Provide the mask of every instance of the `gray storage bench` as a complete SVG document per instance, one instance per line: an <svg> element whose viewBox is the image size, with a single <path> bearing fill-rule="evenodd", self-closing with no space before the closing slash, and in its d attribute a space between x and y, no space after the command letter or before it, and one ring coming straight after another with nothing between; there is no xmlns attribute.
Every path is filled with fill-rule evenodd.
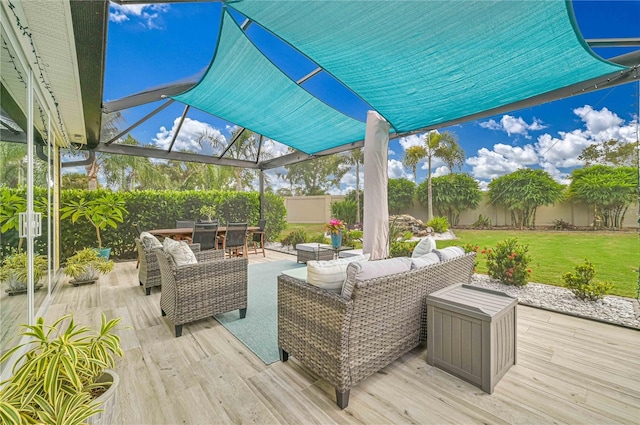
<svg viewBox="0 0 640 425"><path fill-rule="evenodd" d="M442 369L479 387L491 395L496 384L516 361L516 311L517 299L503 293L464 284L458 284L435 292L427 296L427 363Z"/></svg>

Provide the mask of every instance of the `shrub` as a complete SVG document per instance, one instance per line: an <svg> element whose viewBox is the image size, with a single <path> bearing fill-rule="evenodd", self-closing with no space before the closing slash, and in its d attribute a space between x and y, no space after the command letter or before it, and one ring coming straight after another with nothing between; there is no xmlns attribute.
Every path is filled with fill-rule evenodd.
<svg viewBox="0 0 640 425"><path fill-rule="evenodd" d="M448 230L450 226L447 218L446 217L438 216L440 217L435 217L427 223L427 226L433 228L434 232L438 233L442 233L447 231Z"/></svg>
<svg viewBox="0 0 640 425"><path fill-rule="evenodd" d="M464 249L465 253L476 252L478 252L479 248L479 246L474 244L468 243L466 244L465 244L461 247Z"/></svg>
<svg viewBox="0 0 640 425"><path fill-rule="evenodd" d="M357 242L361 243L363 234L363 232L359 230L352 230L354 231L349 231L343 232L342 243L343 246L348 246L355 247L356 243Z"/></svg>
<svg viewBox="0 0 640 425"><path fill-rule="evenodd" d="M528 245L519 245L516 238L510 238L503 241L498 242L494 250L484 250L483 253L486 253L487 257L486 263L489 276L502 282L508 285L523 286L527 284L532 271L528 267L531 259L528 253Z"/></svg>
<svg viewBox="0 0 640 425"><path fill-rule="evenodd" d="M389 252L390 257L410 257L412 254L418 242L393 241L390 246L390 254Z"/></svg>
<svg viewBox="0 0 640 425"><path fill-rule="evenodd" d="M488 217L484 216L480 214L477 220L473 223L472 227L475 228L482 229L491 228L491 219Z"/></svg>
<svg viewBox="0 0 640 425"><path fill-rule="evenodd" d="M345 223L356 223L356 217L357 205L355 201L347 200L331 202L331 215L336 218L339 219Z"/></svg>
<svg viewBox="0 0 640 425"><path fill-rule="evenodd" d="M610 291L613 286L611 282L606 282L592 281L596 273L594 265L587 259L585 259L585 263L580 265L575 266L576 275L569 271L562 276L563 283L576 297L583 300L587 299L593 301L600 299Z"/></svg>
<svg viewBox="0 0 640 425"><path fill-rule="evenodd" d="M570 223L565 221L562 218L553 220L553 229L556 230L573 230L576 228Z"/></svg>
<svg viewBox="0 0 640 425"><path fill-rule="evenodd" d="M280 240L283 246L290 245L295 246L300 243L305 243L307 239L306 231L299 229L291 232Z"/></svg>
<svg viewBox="0 0 640 425"><path fill-rule="evenodd" d="M307 242L316 243L327 244L328 242L327 238L325 237L324 233L318 233L314 235L312 235L307 237ZM343 240L344 238L344 233L343 235Z"/></svg>

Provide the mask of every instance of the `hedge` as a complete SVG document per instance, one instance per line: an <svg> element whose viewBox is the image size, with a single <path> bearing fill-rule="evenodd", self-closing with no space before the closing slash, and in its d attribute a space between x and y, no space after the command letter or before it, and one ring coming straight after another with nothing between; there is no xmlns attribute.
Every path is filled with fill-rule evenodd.
<svg viewBox="0 0 640 425"><path fill-rule="evenodd" d="M250 226L256 226L259 218L259 192L213 191L164 191L146 190L144 191L119 192L125 201L128 213L116 229L109 227L101 232L104 247L111 247L111 257L118 259L133 259L137 257L134 241L136 234L132 224L137 222L140 229L173 228L177 219L194 220L201 218L199 211L202 206L214 204L218 212L217 217L223 224L227 222L248 222ZM76 251L86 247L96 246L94 227L83 219L72 224L70 218L60 221L60 251L62 262ZM266 240L274 240L286 226L286 211L283 199L271 193L265 193L264 215L266 220L265 235ZM101 194L102 190L91 191L74 189L60 191L60 204L64 207L69 201L83 197L93 199ZM3 254L8 254L10 247L16 248L18 239L15 230L1 234L0 245ZM24 191L2 188L3 191L9 190L24 195ZM47 195L44 191L40 195L36 189L35 196Z"/></svg>

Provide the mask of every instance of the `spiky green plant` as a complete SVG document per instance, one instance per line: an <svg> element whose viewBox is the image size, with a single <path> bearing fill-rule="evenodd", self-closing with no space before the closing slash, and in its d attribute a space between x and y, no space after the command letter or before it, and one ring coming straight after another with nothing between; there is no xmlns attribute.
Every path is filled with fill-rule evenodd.
<svg viewBox="0 0 640 425"><path fill-rule="evenodd" d="M0 384L0 418L3 423L27 424L44 423L67 425L85 424L87 418L101 411L99 403L95 401L95 394L105 390L104 385L96 382L106 369L111 368L115 365L115 356L123 356L119 336L112 333L121 319L107 320L103 312L100 329L97 333L88 327L75 325L72 315L65 315L49 326L45 325L43 317L38 319L35 325L22 325L21 336L29 337L30 341L16 346L0 357L0 363L4 362L20 349L29 348L14 364L12 368L13 376ZM66 322L66 330L60 330Z"/></svg>
<svg viewBox="0 0 640 425"><path fill-rule="evenodd" d="M79 251L67 260L67 261L64 271L67 275L77 280L90 280L97 279L97 274L100 273L105 274L113 270L114 266L114 262L106 259L107 258L100 257L98 252L94 249L90 248L86 248Z"/></svg>
<svg viewBox="0 0 640 425"><path fill-rule="evenodd" d="M0 268L0 282L7 282L11 289L16 289L21 286L26 286L28 270L27 264L28 260L27 253L18 253L9 256L3 260L2 265ZM34 282L37 283L46 275L48 265L46 257L41 255L34 255L33 264Z"/></svg>

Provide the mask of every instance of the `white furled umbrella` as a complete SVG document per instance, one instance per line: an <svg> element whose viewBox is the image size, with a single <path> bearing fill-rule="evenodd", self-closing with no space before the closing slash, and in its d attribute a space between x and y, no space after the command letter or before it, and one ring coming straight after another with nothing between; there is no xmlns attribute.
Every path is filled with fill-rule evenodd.
<svg viewBox="0 0 640 425"><path fill-rule="evenodd" d="M363 231L363 253L371 253L370 260L381 259L388 257L388 235L389 227L387 189L388 183L388 164L387 160L390 124L375 111L368 111L365 134L364 149L364 208Z"/></svg>

